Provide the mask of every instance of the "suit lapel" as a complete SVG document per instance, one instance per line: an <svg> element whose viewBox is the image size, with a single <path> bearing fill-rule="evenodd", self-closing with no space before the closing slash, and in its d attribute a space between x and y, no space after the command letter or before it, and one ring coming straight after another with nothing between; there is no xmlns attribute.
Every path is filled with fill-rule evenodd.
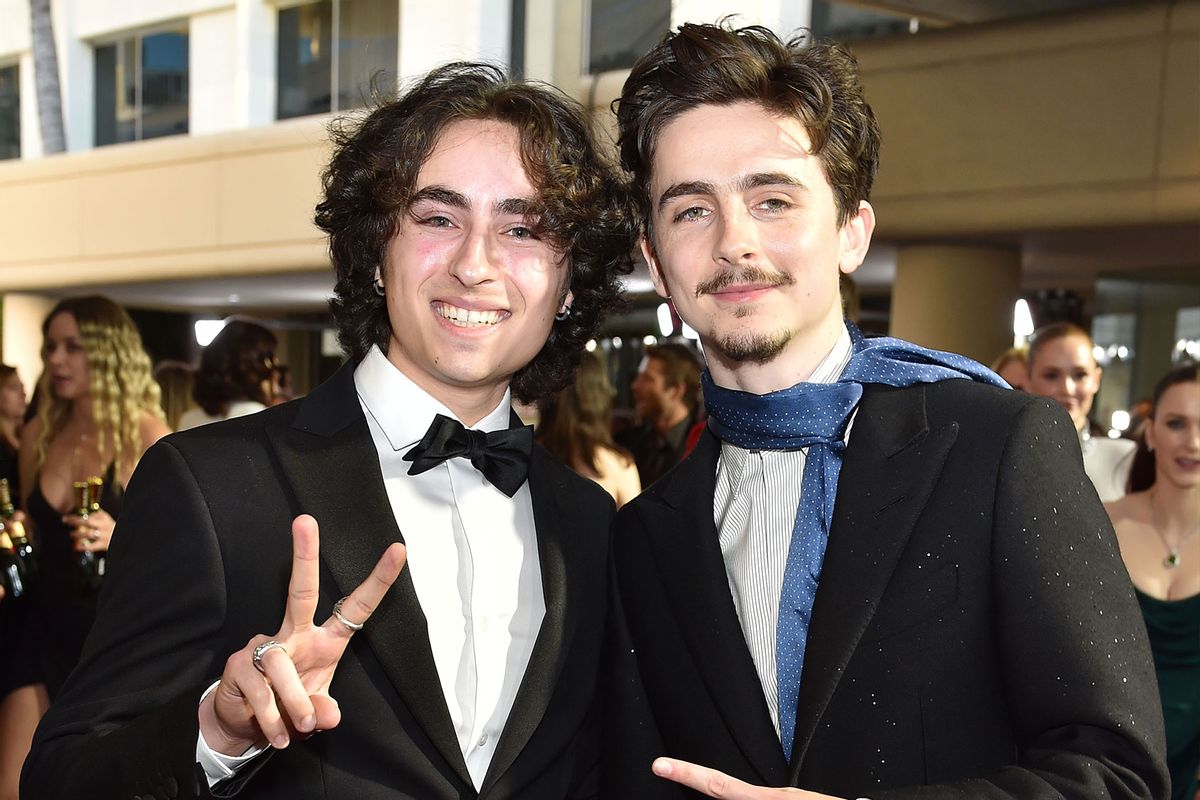
<svg viewBox="0 0 1200 800"><path fill-rule="evenodd" d="M840 678L871 619L918 518L938 480L944 461L957 435L957 425L948 425L930 432L926 418L924 385L901 389L868 385L856 417L840 474L833 521L812 616L798 701L791 785L795 785L805 753Z"/></svg>
<svg viewBox="0 0 1200 800"><path fill-rule="evenodd" d="M526 745L545 714L555 690L575 633L579 616L578 599L571 596L569 587L577 585L572 576L579 567L578 553L564 527L564 522L580 510L574 489L566 478L565 469L540 447L535 446L528 478L534 516L546 612L511 711L482 785L481 794L486 794L511 765Z"/></svg>
<svg viewBox="0 0 1200 800"><path fill-rule="evenodd" d="M733 602L713 516L716 468L720 450L720 441L706 430L693 454L665 478L660 502L645 504L646 533L650 536L660 574L694 662L709 689L709 693L746 759L754 766L763 785L780 785L786 779L787 766Z"/></svg>
<svg viewBox="0 0 1200 800"><path fill-rule="evenodd" d="M313 515L321 525L321 558L336 586L323 586L324 601L349 594L368 574L389 543L403 540L386 494L374 446L358 400L353 380L354 365L348 363L330 380L313 391L303 402L292 424L267 429L282 468L293 489L299 511ZM430 647L426 620L417 598L409 571L405 568L360 635L365 638L405 704L453 770L469 787L472 783L446 705Z"/></svg>

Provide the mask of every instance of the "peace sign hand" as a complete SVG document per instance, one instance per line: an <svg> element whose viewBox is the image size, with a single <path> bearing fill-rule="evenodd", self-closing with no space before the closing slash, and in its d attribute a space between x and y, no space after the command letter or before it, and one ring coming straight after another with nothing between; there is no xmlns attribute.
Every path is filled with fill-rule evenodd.
<svg viewBox="0 0 1200 800"><path fill-rule="evenodd" d="M315 518L303 514L292 521L293 557L285 615L281 628L272 636L257 635L227 660L219 685L202 702L199 711L200 733L213 751L237 757L253 746L266 742L279 749L287 746L293 734L306 735L335 727L341 719L337 702L328 693L330 682L353 632L371 616L405 564L405 547L398 542L388 546L368 577L341 603L342 620L333 615L318 627L313 620L319 594L319 532Z"/></svg>

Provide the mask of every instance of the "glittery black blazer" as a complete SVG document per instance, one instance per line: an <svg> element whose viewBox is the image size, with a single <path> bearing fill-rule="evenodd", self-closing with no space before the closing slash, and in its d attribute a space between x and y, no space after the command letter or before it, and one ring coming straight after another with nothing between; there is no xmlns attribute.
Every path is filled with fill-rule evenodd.
<svg viewBox="0 0 1200 800"><path fill-rule="evenodd" d="M1067 415L1050 401L958 380L901 389L868 385L851 432L807 645L791 765L785 761L732 601L713 519L713 496L720 443L709 433L688 460L620 512L614 525L612 644L603 784L608 798L685 796L649 772L650 761L664 754L711 766L754 784L797 787L848 798L1166 798L1162 721L1146 636L1109 522L1083 470L1078 443Z"/></svg>
<svg viewBox="0 0 1200 800"><path fill-rule="evenodd" d="M316 619L326 619L335 600L361 582L389 543L403 538L386 496L378 460L354 387L352 364L300 401L170 436L149 450L132 478L115 534L99 614L79 667L40 727L23 775L22 798L146 798L209 797L207 784L195 763L198 703L202 690L220 675L226 658L256 634L276 631L282 620L291 555L290 521L300 512L314 514L321 526L321 593ZM595 700L604 623L611 498L595 484L581 478L536 447L529 477L547 611L526 672L480 793L472 786L438 679L423 614L406 569L362 632L354 636L330 687L342 710L342 724L255 762L213 794L289 800L458 800L462 798L562 798L594 795L599 726Z"/></svg>

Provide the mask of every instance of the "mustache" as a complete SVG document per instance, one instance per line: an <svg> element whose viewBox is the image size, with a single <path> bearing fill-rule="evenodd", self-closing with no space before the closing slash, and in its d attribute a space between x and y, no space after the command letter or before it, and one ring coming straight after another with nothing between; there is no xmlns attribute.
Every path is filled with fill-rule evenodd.
<svg viewBox="0 0 1200 800"><path fill-rule="evenodd" d="M757 266L743 266L745 267L725 269L708 279L698 284L695 289L695 296L699 297L703 295L716 293L729 286L739 284L754 284L772 287L788 286L794 284L794 278L790 275L785 273L770 271Z"/></svg>

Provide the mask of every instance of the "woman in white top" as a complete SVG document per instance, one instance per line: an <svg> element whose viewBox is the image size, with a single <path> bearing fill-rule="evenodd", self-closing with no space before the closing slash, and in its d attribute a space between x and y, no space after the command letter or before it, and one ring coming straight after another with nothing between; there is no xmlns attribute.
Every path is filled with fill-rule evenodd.
<svg viewBox="0 0 1200 800"><path fill-rule="evenodd" d="M1042 327L1033 335L1028 352L1029 392L1053 398L1068 412L1079 436L1085 471L1093 483L1101 500L1105 502L1116 500L1124 494L1135 447L1134 443L1127 440L1106 438L1103 429L1093 424L1089 416L1099 387L1103 371L1093 355L1094 342L1086 331L1071 323L1061 322Z"/></svg>
<svg viewBox="0 0 1200 800"><path fill-rule="evenodd" d="M614 443L611 433L611 414L613 390L600 359L592 353L585 353L572 384L542 403L536 439L548 450L581 475L598 483L612 496L619 507L640 493L641 487L638 471L631 454Z"/></svg>
<svg viewBox="0 0 1200 800"><path fill-rule="evenodd" d="M273 383L277 365L275 355L277 340L272 332L257 322L241 318L234 318L227 321L222 330L203 351L194 384L193 396L198 406L184 413L179 422L179 430L184 430L213 422L254 413L270 405L273 399Z"/></svg>

